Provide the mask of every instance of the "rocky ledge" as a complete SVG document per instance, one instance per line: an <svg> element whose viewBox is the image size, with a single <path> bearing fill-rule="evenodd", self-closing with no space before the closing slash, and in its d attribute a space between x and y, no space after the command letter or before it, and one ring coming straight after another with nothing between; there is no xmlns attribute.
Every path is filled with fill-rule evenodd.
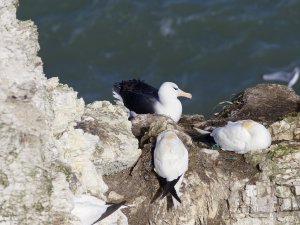
<svg viewBox="0 0 300 225"><path fill-rule="evenodd" d="M238 95L214 117L207 119L200 115L185 115L176 125L171 119L156 115L140 115L131 121L127 120L127 115L123 108L104 101L85 105L83 100L77 98L77 93L71 88L58 82L57 78L45 79L41 58L36 56L39 49L37 29L31 21L20 21L16 19L17 0L0 0L0 178L0 224L80 224L77 218L71 215L74 195L88 193L110 202L119 201L124 199L135 206L113 214L98 224L128 224L133 225L150 224L211 225L216 224L254 224L258 225L283 224L300 224L300 118L299 109L300 97L284 86L271 84L261 84L249 89ZM158 182L153 170L151 154L157 134L168 128L173 128L189 150L189 168L183 180L181 208L167 211L165 199L150 205L150 200L158 188ZM195 128L223 125L229 120L246 119L252 119L262 122L271 132L273 141L271 147L262 151L242 155L213 149L201 139Z"/></svg>

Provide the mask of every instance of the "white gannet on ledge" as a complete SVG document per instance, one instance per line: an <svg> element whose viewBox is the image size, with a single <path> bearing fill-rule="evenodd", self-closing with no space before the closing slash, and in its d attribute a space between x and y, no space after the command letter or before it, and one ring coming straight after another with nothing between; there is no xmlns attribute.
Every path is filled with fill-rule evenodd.
<svg viewBox="0 0 300 225"><path fill-rule="evenodd" d="M217 128L212 131L211 135L215 141L221 148L223 150L235 151L236 152L242 154L252 151L264 149L268 148L271 144L271 136L269 132L263 125L252 120L242 120L234 122L228 122L227 126Z"/></svg>
<svg viewBox="0 0 300 225"><path fill-rule="evenodd" d="M271 81L269 80L274 80L283 81L288 83L288 88L292 89L292 87L297 81L299 77L299 75L300 69L297 67L295 67L293 71L289 73L290 72L277 72L269 74L265 74L262 76L264 80Z"/></svg>
<svg viewBox="0 0 300 225"><path fill-rule="evenodd" d="M125 201L118 203L113 204L109 203L90 195L82 195L74 197L74 207L71 213L75 216L80 219L82 225L93 225L107 217L116 211L116 210L124 208L129 207L129 205L125 205Z"/></svg>
<svg viewBox="0 0 300 225"><path fill-rule="evenodd" d="M124 105L133 115L138 114L150 114L155 113L165 115L170 117L176 122L178 122L181 116L182 112L182 106L181 102L176 98L181 96L192 99L192 95L181 90L178 87L175 83L169 82L165 82L160 86L159 90L139 80L133 79L134 80L123 81L119 83L115 83L113 86L113 95L116 99L116 103Z"/></svg>
<svg viewBox="0 0 300 225"><path fill-rule="evenodd" d="M164 186L160 188L153 198L151 202L153 202L160 197L161 199L170 194L172 195L173 203L176 208L181 201L178 195L180 186L184 175L188 168L188 152L186 148L182 142L175 133L174 131L170 130L166 130L159 134L157 138L156 146L154 152L154 161L155 171L160 177L165 179Z"/></svg>

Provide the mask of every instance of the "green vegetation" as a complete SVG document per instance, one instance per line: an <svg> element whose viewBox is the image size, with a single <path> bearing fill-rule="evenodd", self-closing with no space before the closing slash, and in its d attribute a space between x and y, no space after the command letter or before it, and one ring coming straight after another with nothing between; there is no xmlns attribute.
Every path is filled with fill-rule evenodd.
<svg viewBox="0 0 300 225"><path fill-rule="evenodd" d="M5 189L9 184L8 178L6 174L1 170L0 171L0 185L4 186Z"/></svg>

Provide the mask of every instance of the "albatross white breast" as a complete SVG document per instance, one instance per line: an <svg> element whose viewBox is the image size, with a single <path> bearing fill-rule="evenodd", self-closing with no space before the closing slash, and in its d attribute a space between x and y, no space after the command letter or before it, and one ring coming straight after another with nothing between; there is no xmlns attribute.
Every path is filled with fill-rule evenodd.
<svg viewBox="0 0 300 225"><path fill-rule="evenodd" d="M131 112L133 112L132 115L139 114L149 114L155 113L165 115L170 117L176 122L178 122L181 116L182 112L182 104L177 98L181 96L188 98L192 98L192 95L181 90L178 87L175 83L169 82L165 82L157 89L147 84L142 81L133 79L135 80L122 81L113 85L113 96L115 97L118 104L122 104Z"/></svg>
<svg viewBox="0 0 300 225"><path fill-rule="evenodd" d="M224 150L234 151L241 154L251 151L259 150L268 148L271 144L271 136L269 132L263 125L252 120L241 120L234 122L229 122L226 126L214 129L211 135L217 144Z"/></svg>
<svg viewBox="0 0 300 225"><path fill-rule="evenodd" d="M160 195L154 196L152 202L156 200L159 197L163 198L170 193L172 196L175 207L177 206L176 202L182 202L178 196L180 185L182 181L184 173L188 170L188 152L186 148L173 130L167 130L159 134L154 152L154 161L155 171L160 177L165 179L165 185L162 189L162 193Z"/></svg>

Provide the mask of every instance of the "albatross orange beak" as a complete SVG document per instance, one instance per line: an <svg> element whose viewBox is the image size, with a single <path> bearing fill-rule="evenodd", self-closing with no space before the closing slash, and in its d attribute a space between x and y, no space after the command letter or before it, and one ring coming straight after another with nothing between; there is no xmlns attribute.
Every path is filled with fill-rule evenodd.
<svg viewBox="0 0 300 225"><path fill-rule="evenodd" d="M185 92L181 90L178 91L178 96L186 97L187 98L191 99L192 98L192 94Z"/></svg>

